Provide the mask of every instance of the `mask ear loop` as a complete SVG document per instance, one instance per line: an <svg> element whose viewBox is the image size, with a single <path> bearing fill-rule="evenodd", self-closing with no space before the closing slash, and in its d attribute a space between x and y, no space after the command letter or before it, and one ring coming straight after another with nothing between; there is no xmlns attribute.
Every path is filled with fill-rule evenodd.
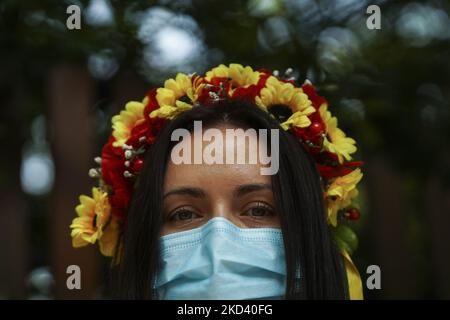
<svg viewBox="0 0 450 320"><path fill-rule="evenodd" d="M159 258L159 262L157 268L153 277L153 283L150 290L151 299L154 300L160 300L160 296L159 292L157 288L158 278L160 273L161 267L161 261ZM158 251L158 255L160 258L161 253L159 249Z"/></svg>
<svg viewBox="0 0 450 320"><path fill-rule="evenodd" d="M157 290L156 286L158 279L158 271L153 278L153 284L151 288L151 299L154 300L159 300L158 288Z"/></svg>

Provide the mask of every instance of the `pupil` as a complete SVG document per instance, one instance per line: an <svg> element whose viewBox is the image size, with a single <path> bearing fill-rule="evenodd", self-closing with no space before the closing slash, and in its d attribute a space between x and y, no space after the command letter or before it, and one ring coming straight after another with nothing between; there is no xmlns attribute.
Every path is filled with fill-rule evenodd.
<svg viewBox="0 0 450 320"><path fill-rule="evenodd" d="M276 104L278 105L273 105L268 108L269 113L271 113L278 121L283 122L287 120L292 114L292 110L289 107L289 106L281 104Z"/></svg>
<svg viewBox="0 0 450 320"><path fill-rule="evenodd" d="M253 209L253 215L256 216L263 216L265 212L265 209L261 208L256 208L258 209Z"/></svg>
<svg viewBox="0 0 450 320"><path fill-rule="evenodd" d="M181 219L185 220L190 218L191 217L190 212L186 211L182 212L180 212L179 215L180 219Z"/></svg>

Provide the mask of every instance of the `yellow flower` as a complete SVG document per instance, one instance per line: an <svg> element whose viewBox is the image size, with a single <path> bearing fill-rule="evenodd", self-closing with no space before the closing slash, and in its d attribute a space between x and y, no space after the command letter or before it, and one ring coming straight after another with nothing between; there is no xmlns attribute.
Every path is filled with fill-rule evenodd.
<svg viewBox="0 0 450 320"><path fill-rule="evenodd" d="M126 104L125 109L121 111L119 115L114 116L112 119L113 129L113 133L112 133L116 140L113 144L114 147L120 147L127 141L131 134L132 129L136 126L140 124L145 121L144 116L144 112L145 104L135 101L131 101Z"/></svg>
<svg viewBox="0 0 450 320"><path fill-rule="evenodd" d="M142 104L145 106L148 104L149 100L148 96L145 96L143 100L142 99Z"/></svg>
<svg viewBox="0 0 450 320"><path fill-rule="evenodd" d="M349 155L357 151L355 144L356 143L354 139L347 137L343 131L337 127L337 118L332 116L330 112L327 109L327 105L323 104L319 109L320 114L325 124L327 134L324 140L323 147L328 151L337 155L340 163L343 163L344 159L349 160L353 159Z"/></svg>
<svg viewBox="0 0 450 320"><path fill-rule="evenodd" d="M290 83L285 83L279 80L275 77L272 76L267 79L265 87L261 91L260 95L255 98L256 104L262 109L267 112L270 107L276 105L285 105L291 109L292 115L284 122L281 125L284 130L288 130L291 126L302 127L307 127L312 123L307 116L315 112L315 110L307 96L301 88L296 88Z"/></svg>
<svg viewBox="0 0 450 320"><path fill-rule="evenodd" d="M231 79L231 84L235 87L247 87L258 83L260 75L259 71L253 71L253 69L248 66L244 67L239 64L230 64L229 67L222 64L207 72L205 78L208 82L214 77L222 77Z"/></svg>
<svg viewBox="0 0 450 320"><path fill-rule="evenodd" d="M116 252L116 248L118 244L119 237L121 228L121 223L117 217L111 214L111 218L109 222L105 227L102 235L99 240L99 244L101 253L105 256L110 257L114 256Z"/></svg>
<svg viewBox="0 0 450 320"><path fill-rule="evenodd" d="M200 77L194 77L194 81L192 81L193 77L188 76L179 72L175 79L166 80L163 88L158 88L157 90L156 99L160 107L151 113L149 117L160 117L170 119L172 119L180 113L192 108L192 103L196 102L200 93L204 86ZM189 98L190 103L179 100L180 98L185 97Z"/></svg>
<svg viewBox="0 0 450 320"><path fill-rule="evenodd" d="M93 197L82 195L79 197L80 203L75 209L77 213L78 217L75 218L70 226L71 230L72 243L75 248L81 247L89 244L93 244L102 237L103 232L103 228L110 218L111 209L110 206L107 193L98 188L93 187L92 192Z"/></svg>
<svg viewBox="0 0 450 320"><path fill-rule="evenodd" d="M327 212L328 220L333 226L337 226L337 214L339 210L344 208L350 205L353 198L357 197L358 193L356 187L358 183L362 178L363 174L359 168L357 168L350 173L342 177L338 177L331 183L326 191Z"/></svg>

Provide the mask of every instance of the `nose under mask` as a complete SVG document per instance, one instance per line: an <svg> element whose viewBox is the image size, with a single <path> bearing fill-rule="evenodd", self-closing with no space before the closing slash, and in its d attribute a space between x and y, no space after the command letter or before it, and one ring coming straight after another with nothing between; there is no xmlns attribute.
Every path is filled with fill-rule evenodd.
<svg viewBox="0 0 450 320"><path fill-rule="evenodd" d="M236 226L224 218L218 217L212 219L199 228L167 235L160 238L161 255L161 268L155 282L155 286L159 299L276 299L284 298L286 285L286 273L285 256L282 233L280 229L270 228L254 228L244 229Z"/></svg>

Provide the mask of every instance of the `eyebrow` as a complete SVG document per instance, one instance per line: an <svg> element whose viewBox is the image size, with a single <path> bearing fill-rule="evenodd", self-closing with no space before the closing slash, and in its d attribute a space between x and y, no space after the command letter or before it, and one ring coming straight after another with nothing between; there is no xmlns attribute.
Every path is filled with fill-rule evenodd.
<svg viewBox="0 0 450 320"><path fill-rule="evenodd" d="M272 189L271 185L267 184L244 184L246 185L241 185L236 188L235 189L233 193L234 196L237 197L241 197L247 194L258 191L268 189L268 190L272 190Z"/></svg>
<svg viewBox="0 0 450 320"><path fill-rule="evenodd" d="M164 194L163 198L174 195L185 195L190 196L196 198L202 198L206 197L206 193L200 188L193 187L187 186L176 188ZM241 185L235 188L233 192L233 197L241 197L247 194L258 191L263 190L272 190L272 187L268 184L244 184L246 185Z"/></svg>
<svg viewBox="0 0 450 320"><path fill-rule="evenodd" d="M164 194L163 198L165 198L172 195L185 195L190 196L196 198L202 198L206 196L206 194L202 189L193 187L185 186L187 187L181 187L171 190L165 194Z"/></svg>

